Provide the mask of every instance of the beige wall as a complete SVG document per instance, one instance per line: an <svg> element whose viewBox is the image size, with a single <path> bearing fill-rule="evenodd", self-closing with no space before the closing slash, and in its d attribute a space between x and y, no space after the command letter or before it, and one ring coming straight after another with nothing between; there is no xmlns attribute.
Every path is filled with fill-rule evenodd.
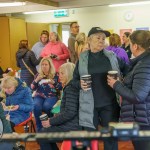
<svg viewBox="0 0 150 150"><path fill-rule="evenodd" d="M69 10L69 17L58 18L54 18L52 13L37 14L31 15L26 15L24 16L27 22L32 22L53 23L78 21L80 25L80 31L87 33L91 27L96 26L100 26L105 29L112 29L115 31L113 32L119 33L120 28L121 29L125 29L132 28L134 31L136 27L150 27L150 20L149 22L150 14L150 5L141 5L139 6L117 7L99 6L82 8L72 9ZM126 21L124 18L125 13L129 11L132 11L134 14L134 19L131 21Z"/></svg>
<svg viewBox="0 0 150 150"><path fill-rule="evenodd" d="M27 30L27 36L29 43L31 49L33 45L38 41L39 41L39 38L42 30L46 30L49 31L49 24L47 23L27 23L27 28L26 26Z"/></svg>

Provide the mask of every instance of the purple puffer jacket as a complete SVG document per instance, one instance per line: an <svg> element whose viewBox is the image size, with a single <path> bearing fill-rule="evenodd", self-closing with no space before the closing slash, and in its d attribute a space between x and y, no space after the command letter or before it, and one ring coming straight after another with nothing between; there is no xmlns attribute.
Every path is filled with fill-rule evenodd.
<svg viewBox="0 0 150 150"><path fill-rule="evenodd" d="M108 46L106 49L106 50L113 51L117 56L118 57L127 63L129 63L129 59L127 54L125 50L123 48L119 47L112 46Z"/></svg>

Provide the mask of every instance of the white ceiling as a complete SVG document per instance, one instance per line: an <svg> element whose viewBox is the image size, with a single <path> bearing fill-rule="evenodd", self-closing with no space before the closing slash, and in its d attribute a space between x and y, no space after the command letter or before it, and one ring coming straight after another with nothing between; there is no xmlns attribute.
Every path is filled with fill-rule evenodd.
<svg viewBox="0 0 150 150"><path fill-rule="evenodd" d="M1 16L2 14L19 13L30 11L49 10L59 9L68 8L72 8L87 7L98 6L102 6L110 4L121 3L136 2L141 1L143 0L0 0L0 4L2 2L10 2L17 1L26 2L26 4L25 6L13 7L6 7L4 8L0 7L0 12ZM148 0L144 0L146 1Z"/></svg>

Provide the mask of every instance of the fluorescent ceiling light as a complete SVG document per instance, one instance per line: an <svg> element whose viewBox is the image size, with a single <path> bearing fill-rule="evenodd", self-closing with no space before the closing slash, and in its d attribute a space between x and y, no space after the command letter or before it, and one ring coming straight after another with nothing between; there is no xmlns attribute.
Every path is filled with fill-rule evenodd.
<svg viewBox="0 0 150 150"><path fill-rule="evenodd" d="M142 1L140 2L135 2L129 3L115 4L109 5L109 7L115 7L128 6L141 5L150 4L150 1Z"/></svg>
<svg viewBox="0 0 150 150"><path fill-rule="evenodd" d="M23 12L23 14L34 14L45 13L54 12L54 10L48 10L46 11L39 11L27 12Z"/></svg>
<svg viewBox="0 0 150 150"><path fill-rule="evenodd" d="M1 3L0 1L0 7L7 7L20 6L26 5L26 3L24 2L19 2L5 3Z"/></svg>

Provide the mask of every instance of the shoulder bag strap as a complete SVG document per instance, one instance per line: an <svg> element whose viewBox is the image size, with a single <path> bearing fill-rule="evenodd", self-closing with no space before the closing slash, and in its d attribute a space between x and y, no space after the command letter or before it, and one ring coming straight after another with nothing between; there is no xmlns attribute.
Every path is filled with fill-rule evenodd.
<svg viewBox="0 0 150 150"><path fill-rule="evenodd" d="M34 74L32 70L30 69L23 59L22 57L22 61L25 66L30 73L34 76Z"/></svg>

